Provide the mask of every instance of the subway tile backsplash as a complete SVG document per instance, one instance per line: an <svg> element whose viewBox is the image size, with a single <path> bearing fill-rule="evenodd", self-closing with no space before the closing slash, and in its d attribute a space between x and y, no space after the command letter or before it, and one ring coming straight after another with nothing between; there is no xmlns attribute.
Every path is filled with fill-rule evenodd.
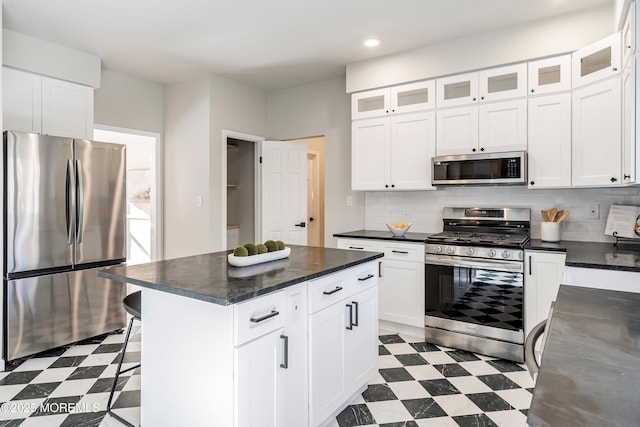
<svg viewBox="0 0 640 427"><path fill-rule="evenodd" d="M492 187L449 187L433 191L395 192L366 192L365 228L373 230L387 230L385 223L401 221L412 223L411 232L442 232L442 208L446 206L479 207L530 207L532 215L531 234L532 238L540 238L540 210L554 207L570 211L570 215L561 225L561 238L565 240L582 241L613 241L612 237L603 235L609 210L611 204L640 205L640 188L594 189L529 190L524 187L494 186ZM588 218L588 208L593 205L599 205L600 219Z"/></svg>

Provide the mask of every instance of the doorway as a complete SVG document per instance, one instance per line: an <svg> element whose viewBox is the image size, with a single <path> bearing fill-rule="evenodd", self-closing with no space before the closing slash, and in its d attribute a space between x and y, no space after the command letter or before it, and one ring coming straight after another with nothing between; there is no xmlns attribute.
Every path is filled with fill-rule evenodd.
<svg viewBox="0 0 640 427"><path fill-rule="evenodd" d="M307 245L311 246L324 247L324 240L325 218L324 212L325 204L325 188L324 184L325 158L325 140L324 136L320 136L301 139L296 139L295 141L307 142Z"/></svg>
<svg viewBox="0 0 640 427"><path fill-rule="evenodd" d="M126 189L127 207L126 211L127 219L127 264L135 264L161 260L163 256L162 247L162 228L161 145L160 134L130 129L96 125L94 131L94 140L123 144L127 146L127 159L126 163L127 179Z"/></svg>

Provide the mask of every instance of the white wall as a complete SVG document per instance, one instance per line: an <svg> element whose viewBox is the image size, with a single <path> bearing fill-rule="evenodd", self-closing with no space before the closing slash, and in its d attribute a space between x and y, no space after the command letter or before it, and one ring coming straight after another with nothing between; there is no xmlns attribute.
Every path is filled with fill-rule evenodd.
<svg viewBox="0 0 640 427"><path fill-rule="evenodd" d="M103 70L101 87L94 92L94 120L96 124L162 133L164 128L164 118L163 97L164 89L162 85L108 70Z"/></svg>
<svg viewBox="0 0 640 427"><path fill-rule="evenodd" d="M209 156L210 178L210 186L208 196L210 219L212 226L209 231L210 241L209 251L218 251L227 249L222 241L226 238L226 203L221 203L226 197L226 181L227 177L226 168L226 142L222 137L222 130L234 131L259 136L265 136L267 128L267 97L266 92L234 81L220 76L210 76L210 151Z"/></svg>
<svg viewBox="0 0 640 427"><path fill-rule="evenodd" d="M400 221L413 223L410 231L421 232L442 232L442 208L446 206L461 207L531 207L532 225L531 238L540 238L540 210L554 207L570 211L570 215L561 225L561 238L565 240L584 241L612 241L613 239L603 234L610 204L631 204L640 205L640 189L595 189L529 190L524 187L495 186L493 187L456 187L434 191L412 192L368 192L366 198L366 228L374 230L387 230L385 223ZM588 217L588 205L598 204L600 208L600 220L595 220ZM403 207L408 214L402 215Z"/></svg>
<svg viewBox="0 0 640 427"><path fill-rule="evenodd" d="M435 77L489 67L574 51L615 32L612 6L591 9L581 13L561 16L556 18L483 33L424 47L380 58L363 61L347 65L346 74L346 89L349 93L368 89Z"/></svg>
<svg viewBox="0 0 640 427"><path fill-rule="evenodd" d="M210 117L209 78L204 77L186 82L165 86L164 179L164 255L166 259L208 252L210 245L208 237L211 226L208 202L210 161L209 156L210 135L209 122ZM201 196L203 200L201 208L196 206L196 196Z"/></svg>
<svg viewBox="0 0 640 427"><path fill-rule="evenodd" d="M335 247L336 243L333 233L359 229L364 227L364 193L351 191L351 138L350 97L345 93L344 78L338 78L300 87L273 92L268 95L268 111L269 139L297 139L307 137L325 135L325 247ZM346 207L346 195L353 195L353 207Z"/></svg>
<svg viewBox="0 0 640 427"><path fill-rule="evenodd" d="M96 88L100 86L101 60L99 56L66 47L9 30L3 29L2 42L3 48L2 64L15 68L59 79L77 83Z"/></svg>

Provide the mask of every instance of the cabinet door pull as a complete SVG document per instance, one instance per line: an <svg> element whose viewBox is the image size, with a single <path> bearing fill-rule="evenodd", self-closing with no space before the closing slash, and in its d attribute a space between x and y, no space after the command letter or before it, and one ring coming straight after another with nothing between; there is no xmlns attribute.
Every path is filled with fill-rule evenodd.
<svg viewBox="0 0 640 427"><path fill-rule="evenodd" d="M532 257L530 254L529 259L529 275L532 275Z"/></svg>
<svg viewBox="0 0 640 427"><path fill-rule="evenodd" d="M353 315L353 308L352 304L346 304L346 308L347 306L349 309L349 326L346 327L347 330L352 330L353 328L353 321L352 323Z"/></svg>
<svg viewBox="0 0 640 427"><path fill-rule="evenodd" d="M410 252L406 251L392 250L393 253L403 254L407 254Z"/></svg>
<svg viewBox="0 0 640 427"><path fill-rule="evenodd" d="M364 247L361 247L349 246L349 249L364 250Z"/></svg>
<svg viewBox="0 0 640 427"><path fill-rule="evenodd" d="M326 295L331 295L342 290L343 288L339 286L336 286L336 288L330 291L323 291L323 294Z"/></svg>
<svg viewBox="0 0 640 427"><path fill-rule="evenodd" d="M250 321L254 323L258 323L264 321L268 319L276 316L279 315L279 312L275 310L272 310L270 313L264 316L257 318L253 318L255 317L250 318Z"/></svg>
<svg viewBox="0 0 640 427"><path fill-rule="evenodd" d="M281 368L288 369L288 353L289 349L288 348L288 343L289 337L285 335L280 335L280 338L283 339L283 347L284 345L283 352L283 363L279 364Z"/></svg>
<svg viewBox="0 0 640 427"><path fill-rule="evenodd" d="M353 306L354 304L355 310L355 321L352 325L358 327L359 317L358 302L354 301L352 301Z"/></svg>
<svg viewBox="0 0 640 427"><path fill-rule="evenodd" d="M362 278L358 278L359 281L364 281L369 280L369 279L374 277L374 275L372 274L368 274L367 276Z"/></svg>
<svg viewBox="0 0 640 427"><path fill-rule="evenodd" d="M379 277L382 277L382 263L383 262L379 261L379 265L378 272Z"/></svg>

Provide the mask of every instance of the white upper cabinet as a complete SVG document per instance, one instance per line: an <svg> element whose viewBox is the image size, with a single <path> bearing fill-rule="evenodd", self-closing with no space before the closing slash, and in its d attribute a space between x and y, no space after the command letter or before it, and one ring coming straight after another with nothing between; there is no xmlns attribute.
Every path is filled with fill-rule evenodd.
<svg viewBox="0 0 640 427"><path fill-rule="evenodd" d="M41 133L41 119L42 109L41 105L42 99L41 76L17 70L11 68L3 67L3 122L5 130L11 130L35 133Z"/></svg>
<svg viewBox="0 0 640 427"><path fill-rule="evenodd" d="M391 134L390 129L391 124L389 118L383 117L356 121L352 121L352 190L383 190L389 186L389 155Z"/></svg>
<svg viewBox="0 0 640 427"><path fill-rule="evenodd" d="M479 72L478 82L479 88L479 102L504 100L517 98L526 96L527 86L527 63L523 63L513 65L483 70Z"/></svg>
<svg viewBox="0 0 640 427"><path fill-rule="evenodd" d="M528 91L530 96L545 94L563 91L567 91L571 89L571 55L560 56L534 61L528 63Z"/></svg>
<svg viewBox="0 0 640 427"><path fill-rule="evenodd" d="M583 86L612 76L621 72L621 33L616 33L573 53L572 58L572 84L574 88Z"/></svg>
<svg viewBox="0 0 640 427"><path fill-rule="evenodd" d="M607 187L616 186L621 183L621 163L622 131L621 116L622 112L621 87L621 75L575 90L572 97L572 186L577 187Z"/></svg>
<svg viewBox="0 0 640 427"><path fill-rule="evenodd" d="M477 102L478 94L478 73L474 72L472 73L460 74L439 79L436 80L437 92L437 107L440 108L457 106L471 104Z"/></svg>
<svg viewBox="0 0 640 427"><path fill-rule="evenodd" d="M403 113L428 110L435 108L435 80L419 82L352 94L352 120L383 116L388 114Z"/></svg>
<svg viewBox="0 0 640 427"><path fill-rule="evenodd" d="M478 117L478 106L463 106L461 107L439 110L436 112L437 120L436 133L437 131L436 146L436 152L438 156L445 155L468 154L478 151L478 140L479 136Z"/></svg>
<svg viewBox="0 0 640 427"><path fill-rule="evenodd" d="M622 62L623 66L627 64L628 60L634 56L636 47L636 16L635 2L633 2L629 5L629 9L622 31Z"/></svg>
<svg viewBox="0 0 640 427"><path fill-rule="evenodd" d="M571 186L571 93L560 93L551 95L533 97L528 100L528 176L529 180L528 187L532 189L557 188L566 188Z"/></svg>
<svg viewBox="0 0 640 427"><path fill-rule="evenodd" d="M77 84L9 68L3 67L3 116L5 129L68 137L92 139L94 114L93 101L94 97L93 88Z"/></svg>
<svg viewBox="0 0 640 427"><path fill-rule="evenodd" d="M485 104L480 104L478 112L479 131L478 146L478 151L483 152L494 152L523 151L527 149L527 99L521 99Z"/></svg>

